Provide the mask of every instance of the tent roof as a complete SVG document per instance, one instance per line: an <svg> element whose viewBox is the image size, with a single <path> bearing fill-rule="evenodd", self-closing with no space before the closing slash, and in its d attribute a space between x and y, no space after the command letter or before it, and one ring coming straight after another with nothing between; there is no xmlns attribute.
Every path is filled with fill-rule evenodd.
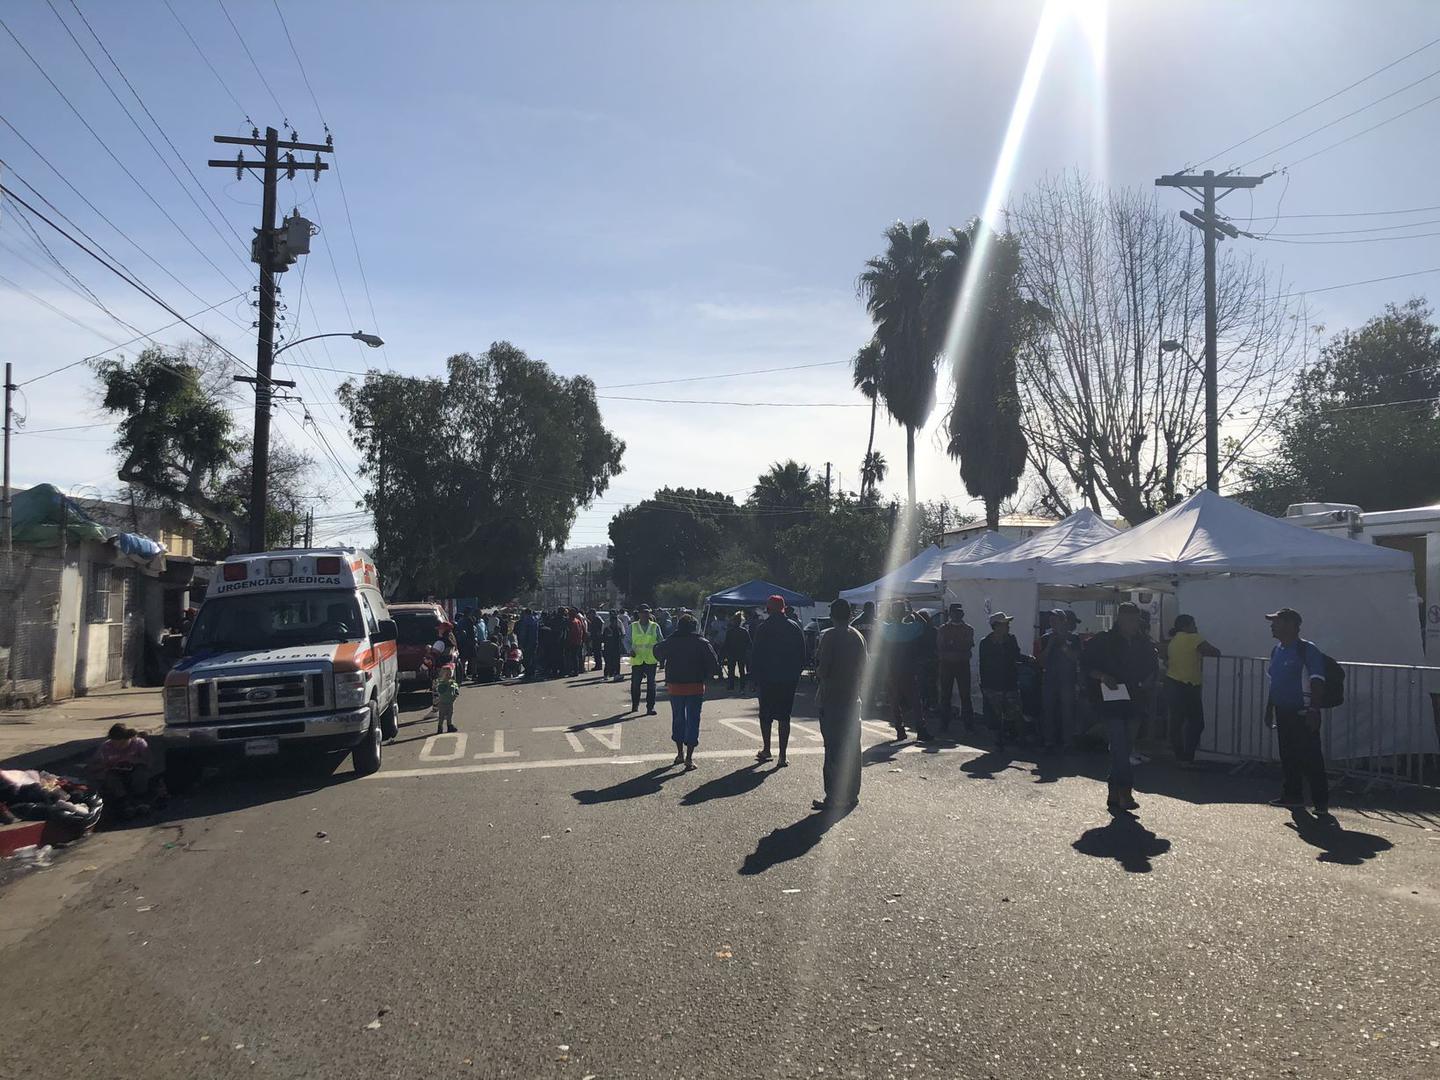
<svg viewBox="0 0 1440 1080"><path fill-rule="evenodd" d="M1103 584L1143 584L1220 574L1306 576L1395 571L1413 572L1413 560L1408 553L1318 532L1261 513L1203 489L1169 511L1131 529L1048 562L1041 577L1044 584L1094 585Z"/></svg>
<svg viewBox="0 0 1440 1080"><path fill-rule="evenodd" d="M1014 548L1018 542L995 532L987 530L961 546L943 551L944 557L917 580L936 589L943 587L943 569L960 564L988 558Z"/></svg>
<svg viewBox="0 0 1440 1080"><path fill-rule="evenodd" d="M944 557L952 551L933 545L923 550L908 562L871 582L839 593L840 597L853 602L873 601L884 595L902 598L908 596L927 595L938 591L938 582L931 584L921 583L920 579L940 565Z"/></svg>
<svg viewBox="0 0 1440 1080"><path fill-rule="evenodd" d="M946 580L969 579L1004 579L1034 576L1044 563L1070 554L1117 535L1119 531L1088 508L1084 508L1052 526L1009 549L982 559L950 563L944 567L943 576Z"/></svg>
<svg viewBox="0 0 1440 1080"><path fill-rule="evenodd" d="M722 606L762 606L771 595L778 595L784 598L788 605L796 607L810 606L814 601L806 594L788 589L760 579L755 579L711 595L707 599L707 604Z"/></svg>

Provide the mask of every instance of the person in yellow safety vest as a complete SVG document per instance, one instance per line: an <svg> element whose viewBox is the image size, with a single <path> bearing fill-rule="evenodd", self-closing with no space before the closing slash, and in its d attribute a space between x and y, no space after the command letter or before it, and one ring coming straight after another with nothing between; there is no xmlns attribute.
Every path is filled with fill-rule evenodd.
<svg viewBox="0 0 1440 1080"><path fill-rule="evenodd" d="M637 620L631 624L627 637L627 650L631 657L631 712L638 711L640 699L642 679L646 685L646 715L655 715L656 679L658 664L654 649L664 637L659 624L651 619L651 608L647 605L640 605Z"/></svg>

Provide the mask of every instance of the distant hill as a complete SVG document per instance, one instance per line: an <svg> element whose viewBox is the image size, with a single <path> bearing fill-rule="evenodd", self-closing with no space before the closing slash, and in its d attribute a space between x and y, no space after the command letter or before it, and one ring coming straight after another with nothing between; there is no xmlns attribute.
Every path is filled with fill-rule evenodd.
<svg viewBox="0 0 1440 1080"><path fill-rule="evenodd" d="M544 571L546 576L556 570L562 571L568 567L579 567L588 564L597 565L606 560L607 545L592 545L583 547L570 548L562 552L547 555L544 562Z"/></svg>

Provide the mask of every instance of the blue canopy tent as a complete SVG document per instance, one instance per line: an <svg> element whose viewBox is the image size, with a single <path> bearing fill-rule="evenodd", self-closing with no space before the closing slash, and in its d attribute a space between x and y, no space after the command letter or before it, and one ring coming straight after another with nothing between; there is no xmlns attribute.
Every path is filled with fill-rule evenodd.
<svg viewBox="0 0 1440 1080"><path fill-rule="evenodd" d="M807 607L812 605L813 601L808 595L761 580L755 579L709 596L706 601L707 607L728 607L737 608L762 607L771 595L778 595L785 599L787 605L794 607Z"/></svg>

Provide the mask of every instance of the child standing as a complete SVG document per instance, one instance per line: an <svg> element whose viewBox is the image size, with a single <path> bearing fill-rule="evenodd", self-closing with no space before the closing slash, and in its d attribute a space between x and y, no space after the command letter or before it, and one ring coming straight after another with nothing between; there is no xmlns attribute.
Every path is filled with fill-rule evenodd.
<svg viewBox="0 0 1440 1080"><path fill-rule="evenodd" d="M458 731L453 722L454 704L460 693L460 685L456 682L454 667L448 664L442 667L434 690L438 711L437 734Z"/></svg>

